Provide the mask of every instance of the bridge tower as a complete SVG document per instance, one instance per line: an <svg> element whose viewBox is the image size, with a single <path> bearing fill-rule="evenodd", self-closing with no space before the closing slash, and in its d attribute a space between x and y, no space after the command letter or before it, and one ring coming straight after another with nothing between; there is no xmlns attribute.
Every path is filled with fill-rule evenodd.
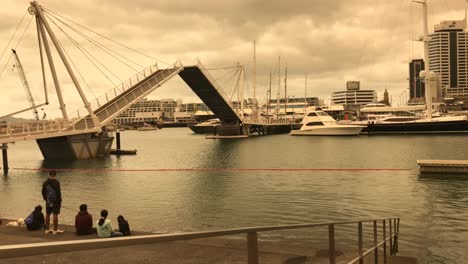
<svg viewBox="0 0 468 264"><path fill-rule="evenodd" d="M45 159L62 159L69 160L94 158L108 155L114 138L109 136L106 132L101 131L102 126L99 119L94 112L73 71L66 57L62 47L58 41L45 16L42 8L37 1L32 1L28 10L30 14L35 16L41 60L42 69L44 69L44 60L42 54L44 48L60 106L60 109L64 120L69 120L59 82L49 42L50 39L73 83L92 121L91 127L99 128L100 132L96 133L90 133L38 139L36 141ZM44 84L46 84L44 70L43 72Z"/></svg>

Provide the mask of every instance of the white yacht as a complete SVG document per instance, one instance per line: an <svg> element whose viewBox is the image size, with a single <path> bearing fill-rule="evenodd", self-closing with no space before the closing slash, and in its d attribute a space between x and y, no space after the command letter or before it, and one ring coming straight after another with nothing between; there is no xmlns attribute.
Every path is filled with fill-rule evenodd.
<svg viewBox="0 0 468 264"><path fill-rule="evenodd" d="M335 119L334 119L326 113L322 111L308 111L306 116L303 119L301 128L298 130L292 130L289 135L296 136L310 136L331 135L335 136L342 135L358 135L365 126L349 125L342 125L337 123Z"/></svg>
<svg viewBox="0 0 468 264"><path fill-rule="evenodd" d="M189 125L188 127L196 134L213 134L216 126L219 126L221 123L220 119L216 118L214 119L210 119L204 122L194 125Z"/></svg>

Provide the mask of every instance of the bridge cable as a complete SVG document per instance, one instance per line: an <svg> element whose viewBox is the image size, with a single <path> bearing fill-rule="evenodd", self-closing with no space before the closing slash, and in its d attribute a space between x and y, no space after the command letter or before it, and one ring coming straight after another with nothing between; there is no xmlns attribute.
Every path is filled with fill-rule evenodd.
<svg viewBox="0 0 468 264"><path fill-rule="evenodd" d="M169 66L173 65L172 64L158 59L149 55L143 53L139 51L125 45L112 39L101 34L90 29L59 14L58 13L48 9L43 9L58 16L76 25L93 33L116 44L128 49L134 52L151 59L160 62Z"/></svg>
<svg viewBox="0 0 468 264"><path fill-rule="evenodd" d="M77 45L78 45L98 63L111 74L117 79L121 82L124 82L116 75L94 56L88 51L84 48L76 41L75 41ZM52 16L64 25L72 30L76 33L80 35L92 44L102 49L101 47L90 40L87 36L73 28L69 25L51 14L48 14Z"/></svg>
<svg viewBox="0 0 468 264"><path fill-rule="evenodd" d="M114 58L133 70L133 71L138 72L139 72L139 70L130 65L121 59L115 56L116 55L119 56L125 60L134 64L142 68L146 67L142 65L135 62L116 52L88 36L74 28L69 25L52 14L48 12L47 12L49 15L53 17L72 30L76 33L80 35L94 45L102 50L110 56ZM115 55L112 54L113 52Z"/></svg>
<svg viewBox="0 0 468 264"><path fill-rule="evenodd" d="M110 81L113 86L117 86L106 74L89 56L91 56L96 62L100 64L115 77L122 82L122 80L115 75L97 59L90 53L85 49L74 39L62 29L60 27L60 29L69 39L77 48L93 65ZM53 22L57 27L58 25Z"/></svg>
<svg viewBox="0 0 468 264"><path fill-rule="evenodd" d="M227 69L240 68L240 66L238 65L233 66L222 67L216 68L208 68L205 70L223 70Z"/></svg>
<svg viewBox="0 0 468 264"><path fill-rule="evenodd" d="M22 40L25 34L25 33L29 27L32 21L33 16L31 18L26 27L25 27L21 36L18 40L14 48L16 50L18 46ZM8 59L1 72L0 73L0 77L2 76L5 70L8 65L8 64L12 57L13 53L11 53ZM15 33L16 35L16 32Z"/></svg>
<svg viewBox="0 0 468 264"><path fill-rule="evenodd" d="M75 64L67 52L63 47L63 46L59 40L57 38L57 41L59 45L62 49L68 59L73 67L77 72L80 77L90 92L91 92L95 99L97 98L93 91L90 88L88 84L79 70L76 66ZM60 26L59 26L52 20L50 20L55 26L59 28L59 30L63 32L63 31Z"/></svg>

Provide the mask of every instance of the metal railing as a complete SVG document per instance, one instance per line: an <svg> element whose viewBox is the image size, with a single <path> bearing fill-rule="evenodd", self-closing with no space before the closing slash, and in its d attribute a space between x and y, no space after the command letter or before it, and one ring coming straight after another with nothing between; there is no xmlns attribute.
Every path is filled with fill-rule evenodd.
<svg viewBox="0 0 468 264"><path fill-rule="evenodd" d="M115 117L137 100L141 99L141 95L146 93L155 87L161 84L183 67L180 61L174 63L173 68L159 69L155 72L148 73L148 75L144 74L146 80L142 82L143 79L139 79L138 82L133 83L133 86L127 88L121 91L111 90L112 96L110 96L106 93L102 104L100 103L94 110L100 122L104 125L111 119ZM78 116L80 118L80 110L77 110ZM89 113L84 112L86 117ZM150 78L147 78L152 74L154 75ZM87 109L82 108L81 112ZM104 106L104 108L98 109ZM131 88L131 91L128 90Z"/></svg>
<svg viewBox="0 0 468 264"><path fill-rule="evenodd" d="M329 263L336 264L335 231L336 226L357 224L358 232L358 256L346 263L350 264L357 263L364 263L364 258L373 252L375 264L379 263L379 248L382 247L383 251L382 255L384 264L387 263L387 252L394 256L398 251L399 218L386 218L369 220L338 222L333 222L313 224L305 224L274 226L253 227L199 232L194 232L174 234L146 235L104 239L94 239L54 242L25 244L0 246L0 258L24 257L27 256L58 253L105 248L165 242L171 242L242 234L246 235L247 245L247 264L259 264L258 233L285 230L325 227L328 227L328 241ZM373 246L368 249L364 249L363 242L363 223L373 223ZM379 234L377 225L380 221L382 224L381 240L378 239ZM387 244L389 244L388 251L387 250Z"/></svg>
<svg viewBox="0 0 468 264"><path fill-rule="evenodd" d="M17 139L23 139L25 140L43 138L53 136L69 135L79 133L97 131L99 128L95 128L91 118L87 118L83 120L83 127L75 127L76 120L42 120L34 121L12 122L7 122L5 126L0 127L0 143L13 142Z"/></svg>
<svg viewBox="0 0 468 264"><path fill-rule="evenodd" d="M299 124L294 121L295 120L287 119L283 119L265 118L245 117L244 116L243 122L244 124L263 125L292 125Z"/></svg>
<svg viewBox="0 0 468 264"><path fill-rule="evenodd" d="M125 81L118 85L110 89L103 94L91 101L90 100L91 109L96 110L107 103L118 97L122 93L131 88L152 74L159 71L164 70L159 68L157 64L154 64L138 72L134 75ZM84 106L76 110L69 115L74 118L81 118L88 115L87 109ZM181 62L178 60L171 66L174 68L178 68L182 66Z"/></svg>

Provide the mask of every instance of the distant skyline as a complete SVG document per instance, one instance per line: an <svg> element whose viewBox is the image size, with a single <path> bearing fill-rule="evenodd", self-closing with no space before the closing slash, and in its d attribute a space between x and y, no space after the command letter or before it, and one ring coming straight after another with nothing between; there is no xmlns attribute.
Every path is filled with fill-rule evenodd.
<svg viewBox="0 0 468 264"><path fill-rule="evenodd" d="M252 96L252 76L253 40L257 42L257 94L260 100L264 100L270 71L274 71L279 57L288 67L288 96L304 97L304 75L308 74L308 87L307 96L317 96L327 100L333 91L344 90L348 79L361 81L361 89L375 89L381 99L386 88L392 96L395 104L399 97L408 87L408 63L413 58L422 58L422 43L409 41L422 35L421 6L408 0L383 1L357 0L340 1L321 0L262 1L256 0L217 1L201 0L196 2L185 0L158 1L146 0L125 1L121 0L94 0L71 1L48 0L39 2L42 6L108 37L160 60L172 63L179 59L186 65L195 64L198 57L209 69L234 65L238 62L247 66L246 98ZM100 72L92 71L93 65L86 63L82 53L52 24L54 30L87 82L83 86L89 100L113 87L107 78L113 79L114 83L119 82L110 74L105 78ZM11 62L5 66L10 47L6 51L0 62L0 71L5 67L5 71L0 78L2 93L0 100L0 115L27 107L28 105L21 83ZM41 74L34 20L17 49L37 102L43 102ZM29 1L6 0L0 14L1 53L29 5ZM429 0L429 29L433 32L433 25L443 20L460 20L464 18L465 0ZM177 77L152 93L151 98L181 98L185 102L196 102L200 101L185 83ZM83 106L62 66L58 66L68 112ZM131 70L103 55L101 62L114 72L123 81L132 75ZM51 79L49 74L48 79L50 104L46 109L49 116L59 116L58 104ZM149 65L152 60L115 45L110 46L141 65ZM225 75L219 82L229 87L231 71L214 71L215 76ZM92 47L87 40L76 37L80 44L92 51ZM277 80L274 79L272 97L276 97ZM23 27L30 21L31 16L26 14ZM413 27L410 22L410 13L413 13ZM59 64L58 56L54 56L55 63ZM20 115L30 117L31 113Z"/></svg>

